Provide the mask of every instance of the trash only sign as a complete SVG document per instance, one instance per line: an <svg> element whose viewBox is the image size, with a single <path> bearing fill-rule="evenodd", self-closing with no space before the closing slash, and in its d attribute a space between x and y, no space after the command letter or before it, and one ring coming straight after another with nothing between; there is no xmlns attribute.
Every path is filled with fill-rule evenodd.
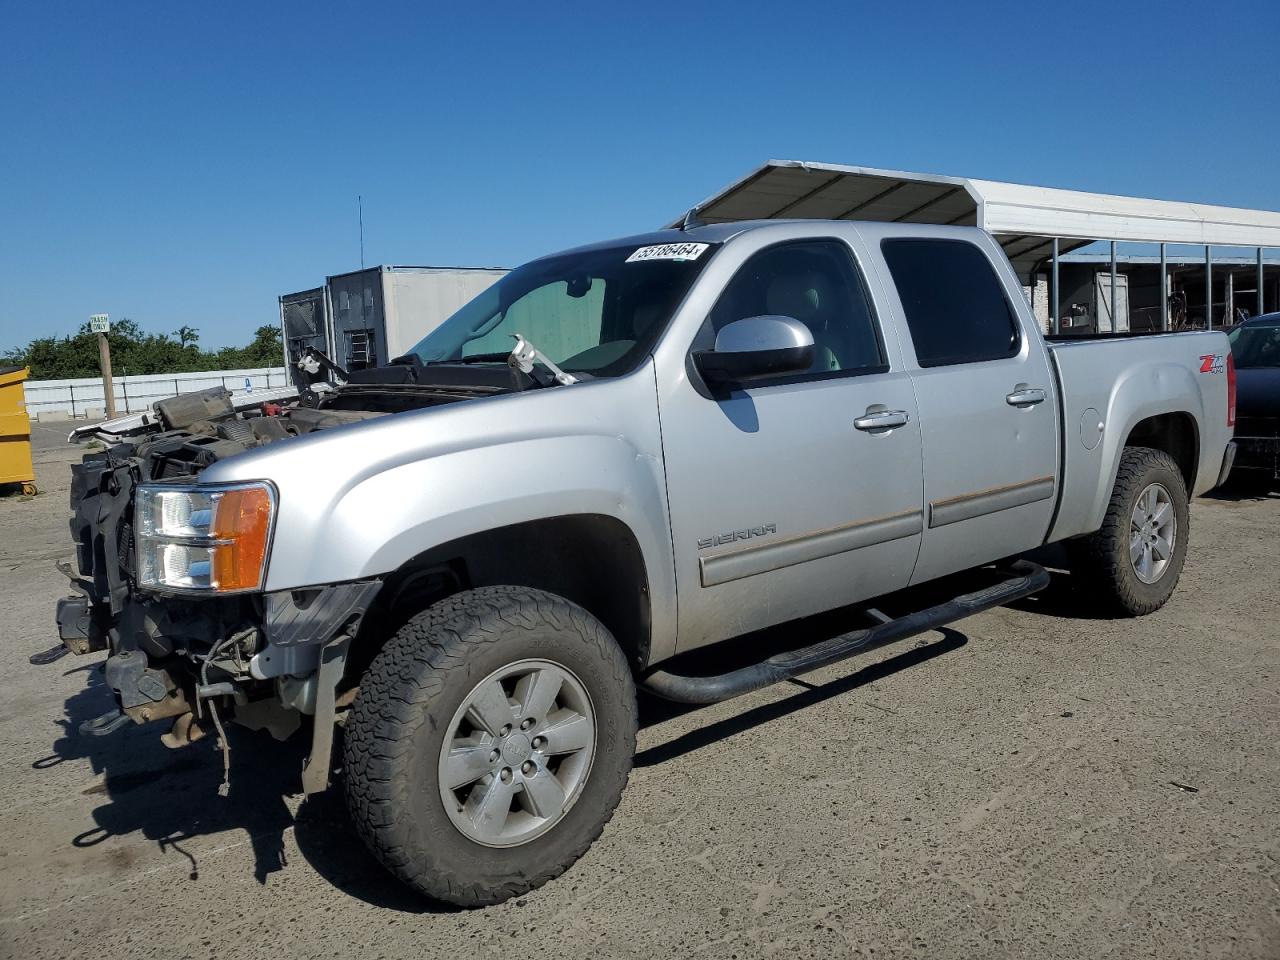
<svg viewBox="0 0 1280 960"><path fill-rule="evenodd" d="M93 333L108 333L110 325L108 314L94 314L89 317L90 331Z"/></svg>

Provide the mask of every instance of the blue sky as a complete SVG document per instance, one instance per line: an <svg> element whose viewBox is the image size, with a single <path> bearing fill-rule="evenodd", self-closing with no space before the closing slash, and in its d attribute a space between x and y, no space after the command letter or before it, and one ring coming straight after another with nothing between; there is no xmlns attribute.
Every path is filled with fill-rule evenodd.
<svg viewBox="0 0 1280 960"><path fill-rule="evenodd" d="M987 3L479 4L99 3L9 3L0 8L0 311L0 348L74 330L92 311L131 317L152 331L197 326L207 347L247 341L254 327L277 320L276 297L358 266L356 195L364 195L366 263L510 265L551 250L656 226L771 157L818 160L1020 181L1091 190L1280 209L1280 69L1280 3Z"/></svg>

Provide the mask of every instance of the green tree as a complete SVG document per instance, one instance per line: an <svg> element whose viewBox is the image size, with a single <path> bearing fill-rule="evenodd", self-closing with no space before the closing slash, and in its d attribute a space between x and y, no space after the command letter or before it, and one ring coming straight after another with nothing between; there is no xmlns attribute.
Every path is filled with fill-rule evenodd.
<svg viewBox="0 0 1280 960"><path fill-rule="evenodd" d="M283 362L283 349L280 327L272 325L267 325L258 328L251 343L245 347L229 347L219 350L214 357L214 365L211 369L257 368L267 366L280 366Z"/></svg>
<svg viewBox="0 0 1280 960"><path fill-rule="evenodd" d="M108 337L114 370L121 375L161 374L193 371L278 366L284 361L279 327L270 324L257 329L249 345L204 352L198 345L199 331L185 324L172 334L144 332L135 321L126 317L113 322ZM26 345L0 354L0 365L30 366L32 380L96 377L100 373L97 335L91 332L87 322L72 336L37 338Z"/></svg>

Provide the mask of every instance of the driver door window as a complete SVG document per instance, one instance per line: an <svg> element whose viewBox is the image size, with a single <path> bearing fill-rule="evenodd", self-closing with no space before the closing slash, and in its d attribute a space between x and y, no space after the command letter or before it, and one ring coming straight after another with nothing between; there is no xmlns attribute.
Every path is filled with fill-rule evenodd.
<svg viewBox="0 0 1280 960"><path fill-rule="evenodd" d="M785 378L788 382L839 373L883 372L887 367L867 294L847 247L837 240L821 240L779 244L755 253L731 279L711 312L710 322L715 333L730 322L758 315L783 315L802 322L810 331L815 341L815 361L807 374Z"/></svg>

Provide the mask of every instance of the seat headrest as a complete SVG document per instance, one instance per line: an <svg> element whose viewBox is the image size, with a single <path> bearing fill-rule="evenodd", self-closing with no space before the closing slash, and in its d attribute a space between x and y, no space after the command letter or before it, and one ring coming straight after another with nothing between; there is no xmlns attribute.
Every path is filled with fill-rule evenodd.
<svg viewBox="0 0 1280 960"><path fill-rule="evenodd" d="M827 280L814 271L780 276L771 281L766 294L766 305L769 313L791 317L809 325L830 307Z"/></svg>

